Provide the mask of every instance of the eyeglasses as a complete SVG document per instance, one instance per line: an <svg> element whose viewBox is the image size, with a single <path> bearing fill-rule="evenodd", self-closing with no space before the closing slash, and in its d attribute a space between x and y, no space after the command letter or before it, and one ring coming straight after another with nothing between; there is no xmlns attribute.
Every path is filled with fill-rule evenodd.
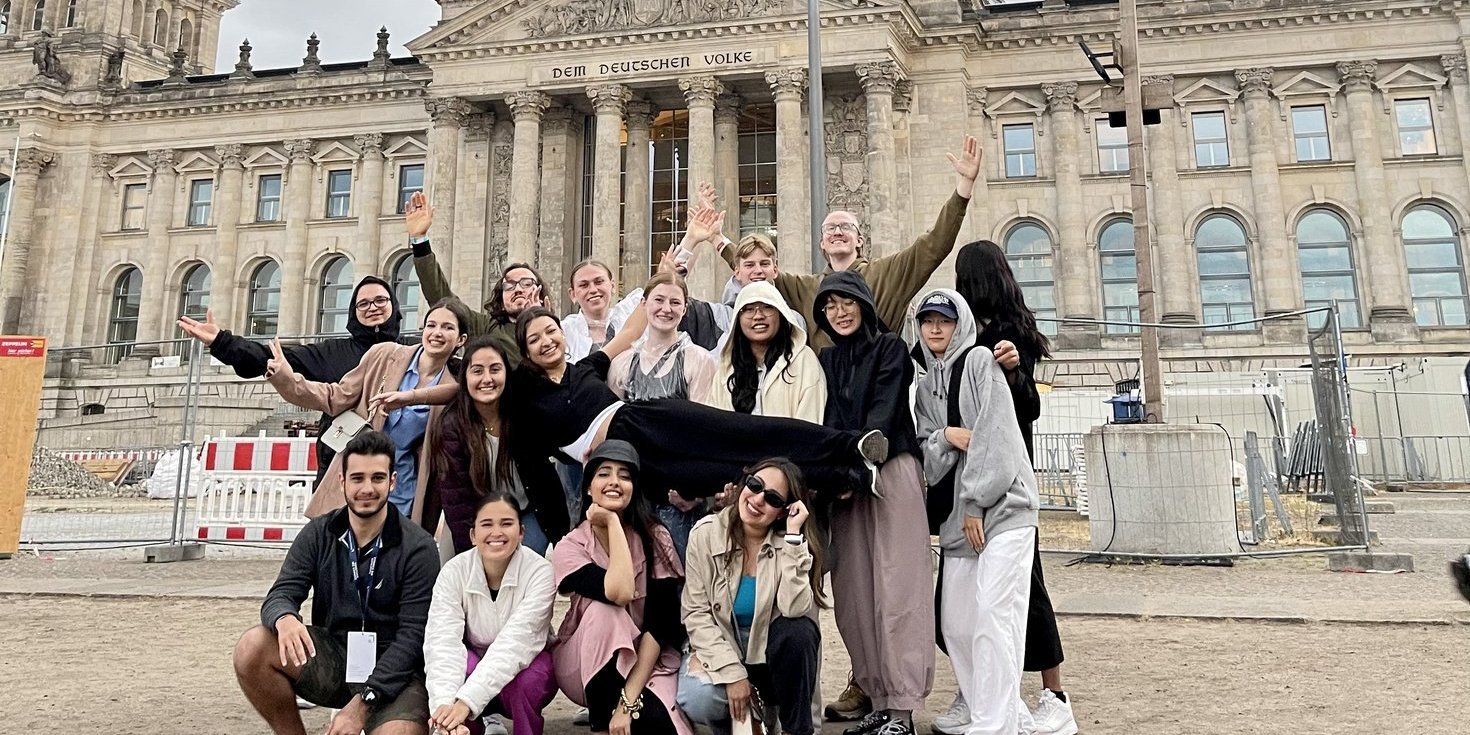
<svg viewBox="0 0 1470 735"><path fill-rule="evenodd" d="M825 314L841 313L857 309L857 302L852 300L834 300L829 302L822 308Z"/></svg>
<svg viewBox="0 0 1470 735"><path fill-rule="evenodd" d="M825 234L834 234L840 232L857 233L859 229L857 223L845 222L837 222L835 223L826 223L822 225L822 232Z"/></svg>
<svg viewBox="0 0 1470 735"><path fill-rule="evenodd" d="M363 299L355 302L354 306L359 311L366 311L370 309L380 309L386 307L391 303L391 298L384 296L381 296L370 299Z"/></svg>
<svg viewBox="0 0 1470 735"><path fill-rule="evenodd" d="M532 290L540 286L540 282L534 278L527 277L514 281L507 280L503 282L501 287L504 292L512 292L519 289L524 290Z"/></svg>
<svg viewBox="0 0 1470 735"><path fill-rule="evenodd" d="M760 477L756 475L748 475L744 481L744 487L761 496L766 505L779 510L787 508L790 502L779 493L768 488Z"/></svg>

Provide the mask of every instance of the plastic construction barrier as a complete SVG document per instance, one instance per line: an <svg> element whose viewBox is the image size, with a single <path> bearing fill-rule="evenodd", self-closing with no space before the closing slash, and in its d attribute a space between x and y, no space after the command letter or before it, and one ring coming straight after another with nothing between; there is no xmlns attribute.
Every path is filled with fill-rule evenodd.
<svg viewBox="0 0 1470 735"><path fill-rule="evenodd" d="M202 541L270 543L290 543L308 520L303 514L313 491L317 464L314 438L224 438L211 440L204 446L204 482L196 503L195 539Z"/></svg>

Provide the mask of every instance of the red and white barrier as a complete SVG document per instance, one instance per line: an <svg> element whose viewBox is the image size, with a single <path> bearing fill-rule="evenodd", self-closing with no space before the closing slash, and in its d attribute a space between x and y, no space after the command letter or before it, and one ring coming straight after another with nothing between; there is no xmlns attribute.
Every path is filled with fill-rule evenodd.
<svg viewBox="0 0 1470 735"><path fill-rule="evenodd" d="M204 483L196 503L195 539L203 541L290 543L308 520L302 515L311 496L317 468L315 438L228 437L209 440L203 448Z"/></svg>

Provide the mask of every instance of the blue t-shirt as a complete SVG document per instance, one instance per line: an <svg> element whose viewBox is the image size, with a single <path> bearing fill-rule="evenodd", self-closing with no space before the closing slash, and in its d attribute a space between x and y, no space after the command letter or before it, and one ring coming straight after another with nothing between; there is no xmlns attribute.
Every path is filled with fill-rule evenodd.
<svg viewBox="0 0 1470 735"><path fill-rule="evenodd" d="M752 576L742 576L733 604L732 611L737 627L744 631L748 631L753 624L756 600L756 579Z"/></svg>
<svg viewBox="0 0 1470 735"><path fill-rule="evenodd" d="M416 493L418 456L415 447L422 438L426 430L430 407L426 405L412 405L389 413L384 426L385 433L393 440L395 448L394 463L395 483L389 494L389 501L406 517L410 515ZM398 391L407 391L419 387L431 387L437 385L444 375L444 368L421 385L417 363L424 350L421 346L415 352L404 376L398 387Z"/></svg>

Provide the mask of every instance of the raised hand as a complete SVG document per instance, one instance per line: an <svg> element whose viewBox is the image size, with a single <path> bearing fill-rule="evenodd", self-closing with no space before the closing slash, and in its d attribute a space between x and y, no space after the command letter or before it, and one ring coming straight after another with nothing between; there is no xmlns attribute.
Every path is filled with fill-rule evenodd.
<svg viewBox="0 0 1470 735"><path fill-rule="evenodd" d="M405 210L405 221L409 237L421 237L427 234L433 223L433 208L429 206L427 198L423 192L419 191L411 195Z"/></svg>
<svg viewBox="0 0 1470 735"><path fill-rule="evenodd" d="M788 506L786 525L786 533L791 534L800 534L805 524L810 517L810 513L802 501L796 501Z"/></svg>
<svg viewBox="0 0 1470 735"><path fill-rule="evenodd" d="M206 319L201 322L186 316L179 317L176 325L188 336L200 342L206 347L210 347L217 338L221 330L214 320L212 309L208 309L206 313Z"/></svg>
<svg viewBox="0 0 1470 735"><path fill-rule="evenodd" d="M686 230L686 238L691 246L707 241L714 243L722 238L724 212L711 208L702 208L690 207L689 220Z"/></svg>
<svg viewBox="0 0 1470 735"><path fill-rule="evenodd" d="M709 182L701 182L697 188L697 199L696 204L699 208L706 209L713 209L717 207L719 198L717 191L713 184Z"/></svg>
<svg viewBox="0 0 1470 735"><path fill-rule="evenodd" d="M272 357L266 364L265 377L270 379L278 373L288 377L295 373L284 354L278 338L273 338L268 344Z"/></svg>
<svg viewBox="0 0 1470 735"><path fill-rule="evenodd" d="M972 194L974 182L979 175L983 158L983 152L973 136L966 135L959 156L948 152L946 156L957 176L957 193L967 198Z"/></svg>

